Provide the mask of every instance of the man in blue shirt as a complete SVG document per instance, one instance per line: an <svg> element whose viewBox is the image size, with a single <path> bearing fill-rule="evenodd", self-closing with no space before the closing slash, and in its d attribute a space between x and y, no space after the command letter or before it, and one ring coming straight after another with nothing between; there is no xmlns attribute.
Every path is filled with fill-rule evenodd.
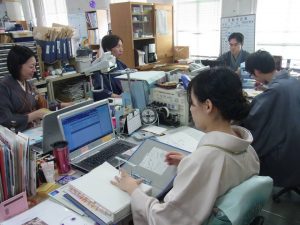
<svg viewBox="0 0 300 225"><path fill-rule="evenodd" d="M99 89L103 89L100 91L95 91L93 94L94 101L96 101L111 97L115 98L116 97L120 97L121 93L123 92L120 80L115 78L117 76L109 74L103 74L99 73L95 73L93 76L93 85L95 90ZM119 36L110 34L112 35L108 35L104 36L101 42L101 45L104 52L111 51L111 54L115 56L116 58L116 66L117 64L116 70L123 70L127 68L127 66L122 62L118 59L123 53L123 43L120 37ZM101 79L103 79L103 88L101 84L101 83Z"/></svg>

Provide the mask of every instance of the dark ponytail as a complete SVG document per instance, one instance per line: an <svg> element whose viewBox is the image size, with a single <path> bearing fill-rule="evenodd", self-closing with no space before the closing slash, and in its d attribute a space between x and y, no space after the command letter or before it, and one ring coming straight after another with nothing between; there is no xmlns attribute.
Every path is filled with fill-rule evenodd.
<svg viewBox="0 0 300 225"><path fill-rule="evenodd" d="M189 102L191 102L191 92L193 92L199 102L203 102L208 99L212 102L214 106L218 108L222 116L226 120L232 120L239 121L243 119L248 115L250 108L249 103L243 94L241 81L237 74L236 74L231 70L224 67L217 67L200 72L190 83L188 89L188 94Z"/></svg>

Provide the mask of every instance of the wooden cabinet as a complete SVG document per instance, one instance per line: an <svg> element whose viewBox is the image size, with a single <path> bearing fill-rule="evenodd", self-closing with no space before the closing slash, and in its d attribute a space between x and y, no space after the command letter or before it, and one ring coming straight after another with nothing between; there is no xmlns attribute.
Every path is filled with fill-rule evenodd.
<svg viewBox="0 0 300 225"><path fill-rule="evenodd" d="M154 61L148 56L147 52L151 54L151 48L154 46L155 53L157 57L157 62L162 63L173 62L173 5L146 3L126 2L124 3L118 3L110 4L111 23L112 33L118 35L123 41L124 52L120 59L122 61L129 67L133 68L139 66L137 49L146 53L145 58L146 63Z"/></svg>
<svg viewBox="0 0 300 225"><path fill-rule="evenodd" d="M85 14L88 32L88 43L91 49L93 49L98 50L100 46L100 41L108 32L108 26L107 11L105 10L96 10L92 11L86 11Z"/></svg>

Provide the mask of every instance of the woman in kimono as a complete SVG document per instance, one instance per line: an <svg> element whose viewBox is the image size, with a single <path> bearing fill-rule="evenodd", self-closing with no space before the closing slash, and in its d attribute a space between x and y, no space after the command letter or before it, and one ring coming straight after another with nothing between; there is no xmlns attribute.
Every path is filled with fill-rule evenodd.
<svg viewBox="0 0 300 225"><path fill-rule="evenodd" d="M173 187L165 197L163 202L159 202L156 198L151 197L142 192L138 187L141 181L133 179L125 171L121 171L120 176L115 177L112 183L121 189L127 192L131 195L131 204L134 224L163 224L198 225L203 223L210 215L215 202L217 198L233 187L238 185L259 172L259 160L254 150L251 146L252 136L248 130L239 126L232 126L230 122L240 120L247 116L249 109L249 105L243 95L241 83L239 78L232 70L225 68L215 68L200 72L189 84L188 93L190 104L190 110L196 127L206 133L200 141L197 149L188 156L184 156L175 152L169 152L166 156L165 161L171 166L177 166L177 175L173 183Z"/></svg>
<svg viewBox="0 0 300 225"><path fill-rule="evenodd" d="M0 84L0 94L1 98L0 105L0 124L9 128L14 126L17 131L21 131L31 127L37 122L42 119L45 114L49 112L45 98L38 94L36 88L27 81L33 78L34 74L36 71L36 61L34 52L27 47L16 45L11 48L8 54L7 61L7 67L10 74L1 79ZM50 108L55 109L69 105L71 103L52 103Z"/></svg>

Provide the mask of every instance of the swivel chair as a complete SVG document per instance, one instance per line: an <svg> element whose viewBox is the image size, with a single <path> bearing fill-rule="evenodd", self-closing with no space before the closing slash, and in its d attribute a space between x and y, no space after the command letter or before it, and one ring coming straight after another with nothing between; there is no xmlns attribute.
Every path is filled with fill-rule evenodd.
<svg viewBox="0 0 300 225"><path fill-rule="evenodd" d="M273 186L273 182L272 178L265 176L257 176L255 175L237 186L231 189L226 193L222 196L217 199L215 206L211 215L208 219L203 225L263 225L264 221L263 217L259 215L264 205L270 197Z"/></svg>

